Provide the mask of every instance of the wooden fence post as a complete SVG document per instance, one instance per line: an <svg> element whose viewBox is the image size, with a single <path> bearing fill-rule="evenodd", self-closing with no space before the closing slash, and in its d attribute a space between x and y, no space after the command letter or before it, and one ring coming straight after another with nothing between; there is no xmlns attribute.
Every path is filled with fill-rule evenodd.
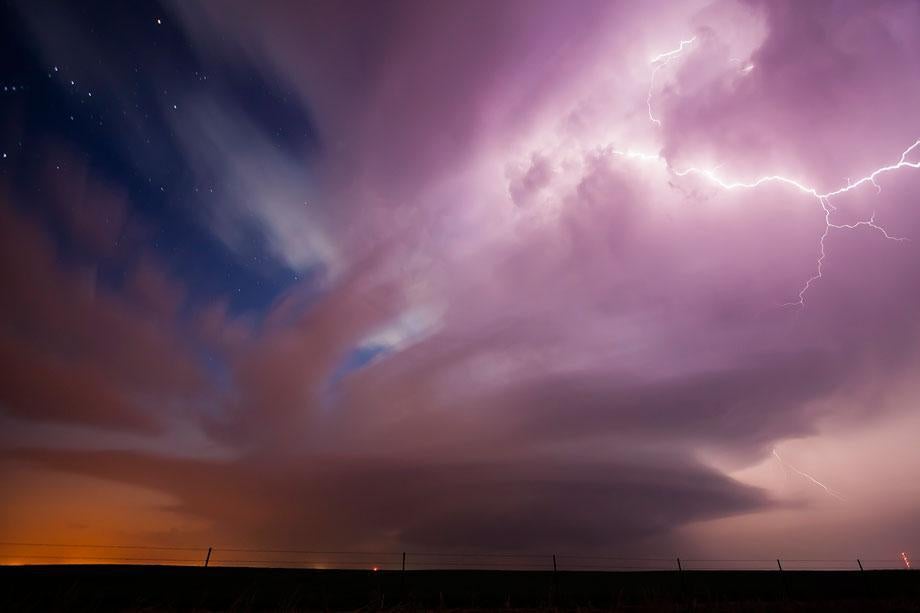
<svg viewBox="0 0 920 613"><path fill-rule="evenodd" d="M556 553L552 554L553 568L553 572L550 592L549 594L550 606L554 608L558 605L558 583L557 566Z"/></svg>
<svg viewBox="0 0 920 613"><path fill-rule="evenodd" d="M787 591L787 587L785 583L785 579L780 559L776 560L779 571L779 582L781 591L782 599L787 600L789 596Z"/></svg>
<svg viewBox="0 0 920 613"><path fill-rule="evenodd" d="M406 563L406 552L402 552L402 560L400 580L400 599L404 600L406 596L406 583L405 579Z"/></svg>

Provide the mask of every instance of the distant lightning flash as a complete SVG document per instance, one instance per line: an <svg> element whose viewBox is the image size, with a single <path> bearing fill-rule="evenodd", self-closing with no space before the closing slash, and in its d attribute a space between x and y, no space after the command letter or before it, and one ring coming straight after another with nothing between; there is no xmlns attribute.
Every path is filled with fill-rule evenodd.
<svg viewBox="0 0 920 613"><path fill-rule="evenodd" d="M775 449L773 449L772 454L783 467L791 470L802 477L823 489L827 494L841 501L845 501L845 498L837 492L808 474L789 464L783 460Z"/></svg>
<svg viewBox="0 0 920 613"><path fill-rule="evenodd" d="M887 240L904 241L909 239L891 234L877 222L875 212L871 217L851 223L834 223L831 218L836 209L830 199L870 183L880 192L881 188L877 181L881 175L904 168L920 169L920 161L912 162L907 158L920 149L920 137L914 143L904 150L896 163L880 167L855 181L848 180L846 185L828 192L819 192L817 188L788 177L777 175L768 175L749 181L731 181L720 178L716 173L721 164L712 169L693 167L682 169L672 169L668 160L659 154L649 154L626 150L607 149L609 152L628 159L653 160L663 163L669 171L680 177L694 175L702 177L724 190L753 189L769 183L783 184L815 198L824 212L825 227L819 240L815 271L804 283L798 292L796 301L787 303L783 306L804 306L807 292L823 275L824 262L827 256L826 240L832 230L853 230L866 227L879 233ZM658 71L696 41L695 36L687 40L682 40L677 48L659 54L651 59L652 70L647 98L648 119L659 128L662 122L653 114L652 101L655 79ZM741 70L746 73L754 68L750 63Z"/></svg>
<svg viewBox="0 0 920 613"><path fill-rule="evenodd" d="M909 558L907 552L906 552L901 551L899 555L900 558L907 569L911 569L912 568L910 559Z"/></svg>
<svg viewBox="0 0 920 613"><path fill-rule="evenodd" d="M748 63L743 66L744 67L739 68L739 72L743 74L747 74L755 68L754 64ZM729 58L729 62L740 64L743 64L743 61L739 58Z"/></svg>
<svg viewBox="0 0 920 613"><path fill-rule="evenodd" d="M649 120L660 127L662 123L654 116L651 103L653 95L654 82L657 72L682 52L684 48L694 43L697 37L695 36L687 40L681 41L678 47L670 51L658 54L650 60L650 64L654 67L652 71L647 97L647 107Z"/></svg>

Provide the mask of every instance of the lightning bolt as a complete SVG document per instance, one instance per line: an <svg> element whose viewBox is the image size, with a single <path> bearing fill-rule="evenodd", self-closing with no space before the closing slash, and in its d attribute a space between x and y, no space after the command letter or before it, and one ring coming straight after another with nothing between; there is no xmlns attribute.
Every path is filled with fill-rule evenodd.
<svg viewBox="0 0 920 613"><path fill-rule="evenodd" d="M807 292L823 275L825 261L827 257L826 240L832 230L852 230L867 228L880 233L885 239L899 242L909 240L905 237L892 235L886 228L876 222L876 213L869 218L850 223L835 223L831 218L836 209L831 202L832 199L867 184L872 184L879 193L882 189L877 180L881 175L905 168L920 169L920 161L912 162L907 159L916 150L920 149L920 137L915 142L902 152L898 162L877 168L856 181L848 180L846 185L827 192L820 192L816 187L805 184L795 179L779 175L766 175L749 181L725 180L715 173L722 164L712 169L693 167L682 169L674 169L668 160L659 154L652 154L608 148L610 153L629 159L661 162L670 172L679 177L694 175L702 177L723 190L754 189L766 184L777 183L787 186L815 198L824 213L825 226L818 242L818 254L814 272L804 283L797 294L797 300L786 303L782 306L805 306ZM653 114L652 101L655 79L657 72L696 41L696 36L681 42L675 49L655 55L651 60L652 69L647 97L648 119L659 128L662 122ZM750 63L741 70L746 73L754 68Z"/></svg>
<svg viewBox="0 0 920 613"><path fill-rule="evenodd" d="M824 213L825 228L819 239L818 252L815 271L805 282L798 293L798 300L789 302L783 306L804 306L807 292L823 275L824 262L827 256L826 242L831 230L854 230L860 228L869 228L881 234L885 239L900 242L909 239L891 234L885 228L877 223L875 212L870 218L851 223L834 223L830 217L836 209L831 202L832 198L856 189L870 182L879 191L882 190L876 179L884 174L904 168L920 169L920 162L910 162L907 157L920 147L920 139L904 150L896 163L877 168L867 175L855 181L848 181L847 185L834 190L822 193L815 188L790 178L778 175L764 176L749 182L722 180L714 171L693 167L682 170L673 170L674 174L681 177L689 175L700 175L724 190L753 189L765 184L776 183L787 185L816 199Z"/></svg>
<svg viewBox="0 0 920 613"><path fill-rule="evenodd" d="M898 162L877 169L856 181L848 181L847 185L831 191L822 193L815 188L790 178L778 175L764 176L748 182L723 180L716 173L716 169L710 170L693 167L680 170L674 169L666 159L659 154L650 154L631 150L607 149L609 153L628 159L660 162L676 176L699 175L723 190L754 189L769 183L777 183L789 186L816 199L824 213L825 228L820 237L818 247L819 256L816 261L815 271L805 282L797 294L798 299L793 302L787 302L782 306L804 306L807 292L823 274L824 263L827 256L826 242L831 230L853 230L861 228L869 228L881 234L885 239L898 242L910 239L892 234L884 227L876 222L876 212L866 219L850 223L834 223L831 217L836 208L831 203L832 198L853 190L867 183L872 183L879 192L881 188L876 180L880 175L903 168L920 169L920 162L909 162L907 157L916 150L920 150L920 138L902 152Z"/></svg>
<svg viewBox="0 0 920 613"><path fill-rule="evenodd" d="M807 473L800 470L784 461L774 447L772 454L784 468L787 468L802 477L823 489L827 494L841 501L845 501L845 498L837 492Z"/></svg>
<svg viewBox="0 0 920 613"><path fill-rule="evenodd" d="M912 568L910 560L907 553L902 551L903 552L900 552L899 556L901 560L907 569L911 569Z"/></svg>
<svg viewBox="0 0 920 613"><path fill-rule="evenodd" d="M650 63L653 67L650 80L647 96L647 108L650 121L660 127L662 125L660 120L655 117L652 108L652 101L655 77L658 71L669 63L673 59L681 54L684 49L695 42L696 36L689 39L681 41L678 47L672 50L657 55L651 59Z"/></svg>

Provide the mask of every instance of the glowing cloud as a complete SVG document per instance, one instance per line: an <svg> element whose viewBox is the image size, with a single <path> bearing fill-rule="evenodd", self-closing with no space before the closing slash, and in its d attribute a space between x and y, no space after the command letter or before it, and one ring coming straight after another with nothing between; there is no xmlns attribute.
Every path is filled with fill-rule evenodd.
<svg viewBox="0 0 920 613"><path fill-rule="evenodd" d="M831 202L832 198L854 190L866 184L872 184L880 193L881 187L876 181L881 175L905 168L920 169L920 161L912 162L907 158L920 147L920 137L902 152L897 162L879 167L855 181L848 181L846 185L823 193L816 187L786 176L771 174L747 181L723 179L716 173L721 164L710 170L693 166L682 169L673 169L669 161L661 155L637 152L631 149L623 150L609 148L610 153L626 158L647 161L659 160L674 174L679 177L694 175L702 177L723 190L750 189L773 183L783 184L815 198L824 212L825 228L819 239L818 252L815 271L804 283L797 295L797 300L785 303L784 306L804 306L807 292L823 275L824 262L827 256L826 240L831 230L852 230L865 227L878 232L887 240L904 241L908 238L893 235L877 222L875 212L869 218L850 223L835 223L831 218L836 209ZM676 48L654 56L649 63L653 66L647 97L648 119L659 128L663 123L653 114L652 101L655 79L659 70L670 62L696 41L696 36L681 42ZM740 70L748 74L755 66L749 63Z"/></svg>

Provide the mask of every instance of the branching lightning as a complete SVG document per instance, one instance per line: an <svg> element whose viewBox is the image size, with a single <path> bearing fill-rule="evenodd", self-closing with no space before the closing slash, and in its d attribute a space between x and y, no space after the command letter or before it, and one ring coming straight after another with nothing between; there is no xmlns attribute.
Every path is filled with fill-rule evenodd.
<svg viewBox="0 0 920 613"><path fill-rule="evenodd" d="M841 501L845 501L845 498L840 494L823 483L819 481L809 474L791 465L784 461L775 449L773 449L772 454L783 467L792 471L807 480L821 488L829 495Z"/></svg>
<svg viewBox="0 0 920 613"><path fill-rule="evenodd" d="M660 127L662 123L654 116L651 101L652 101L655 78L658 71L669 63L673 59L682 53L685 48L695 42L696 36L687 40L681 41L678 47L670 51L659 54L652 58L649 64L653 66L647 97L647 108L650 121Z"/></svg>
<svg viewBox="0 0 920 613"><path fill-rule="evenodd" d="M798 180L780 175L766 175L750 181L726 180L716 174L721 164L712 169L693 167L675 170L662 155L609 148L608 152L625 158L663 163L668 170L678 177L693 175L702 177L723 190L754 189L766 184L777 183L788 186L816 199L824 214L825 227L818 241L818 254L814 273L804 282L797 295L798 299L783 306L804 306L807 292L823 276L824 264L827 256L826 242L831 230L852 230L867 228L880 233L886 240L905 241L907 237L895 236L877 222L875 212L871 217L851 223L835 223L831 218L836 209L830 201L835 197L856 189L866 184L872 184L879 193L882 189L877 180L881 175L905 168L920 169L920 161L912 162L907 158L920 150L920 137L915 142L902 152L898 162L877 168L856 181L848 180L846 185L830 191L823 192ZM697 40L695 36L687 40L682 40L675 49L655 55L651 60L652 69L647 97L648 119L659 128L663 123L653 114L652 101L656 74ZM746 74L755 67L749 63L740 70Z"/></svg>
<svg viewBox="0 0 920 613"><path fill-rule="evenodd" d="M823 276L823 268L826 257L826 239L832 229L845 230L852 230L864 227L879 232L885 239L895 241L904 241L908 238L890 234L883 226L877 223L875 212L870 218L851 223L834 223L830 217L836 209L831 202L832 198L848 192L868 183L874 185L878 191L882 190L876 179L881 175L903 168L920 169L920 161L912 162L907 159L916 149L920 148L920 139L918 139L904 151L896 163L877 168L869 174L855 181L848 181L847 185L828 192L822 193L815 188L785 176L771 175L762 177L750 182L726 181L718 177L714 170L706 170L693 167L682 170L672 170L678 176L701 175L724 190L743 189L752 189L768 183L781 183L792 187L815 198L824 212L825 227L820 237L815 271L805 282L798 293L798 300L786 304L786 306L804 306L807 292L817 280Z"/></svg>
<svg viewBox="0 0 920 613"><path fill-rule="evenodd" d="M903 169L920 169L920 138L903 150L897 161L874 169L864 176L855 180L848 179L845 185L829 191L822 191L817 187L790 177L773 174L766 175L750 180L731 180L721 177L717 172L722 164L706 169L693 166L681 169L674 168L666 157L659 153L647 153L630 149L617 149L609 145L602 151L625 159L660 164L669 172L678 177L698 176L725 191L755 189L768 184L778 184L789 187L815 199L824 213L824 229L818 241L818 254L814 272L804 283L797 295L798 299L787 305L804 306L807 292L823 276L824 266L827 255L826 241L832 230L857 230L863 228L878 232L884 239L901 242L909 239L891 233L877 221L875 212L868 218L849 223L840 223L833 220L833 215L837 210L832 201L836 197L870 184L880 193L882 188L878 181L883 175ZM695 37L682 41L676 48L653 57L650 63L652 67L646 101L649 121L657 127L663 126L661 120L655 116L652 103L656 77L661 69L682 54L684 50L696 41ZM813 476L788 463L773 449L772 454L782 467L820 488L828 495L840 501L846 501L841 494ZM755 65L733 58L740 65L739 72L746 75L754 69ZM898 555L906 568L911 568L911 563L906 552L902 552Z"/></svg>

